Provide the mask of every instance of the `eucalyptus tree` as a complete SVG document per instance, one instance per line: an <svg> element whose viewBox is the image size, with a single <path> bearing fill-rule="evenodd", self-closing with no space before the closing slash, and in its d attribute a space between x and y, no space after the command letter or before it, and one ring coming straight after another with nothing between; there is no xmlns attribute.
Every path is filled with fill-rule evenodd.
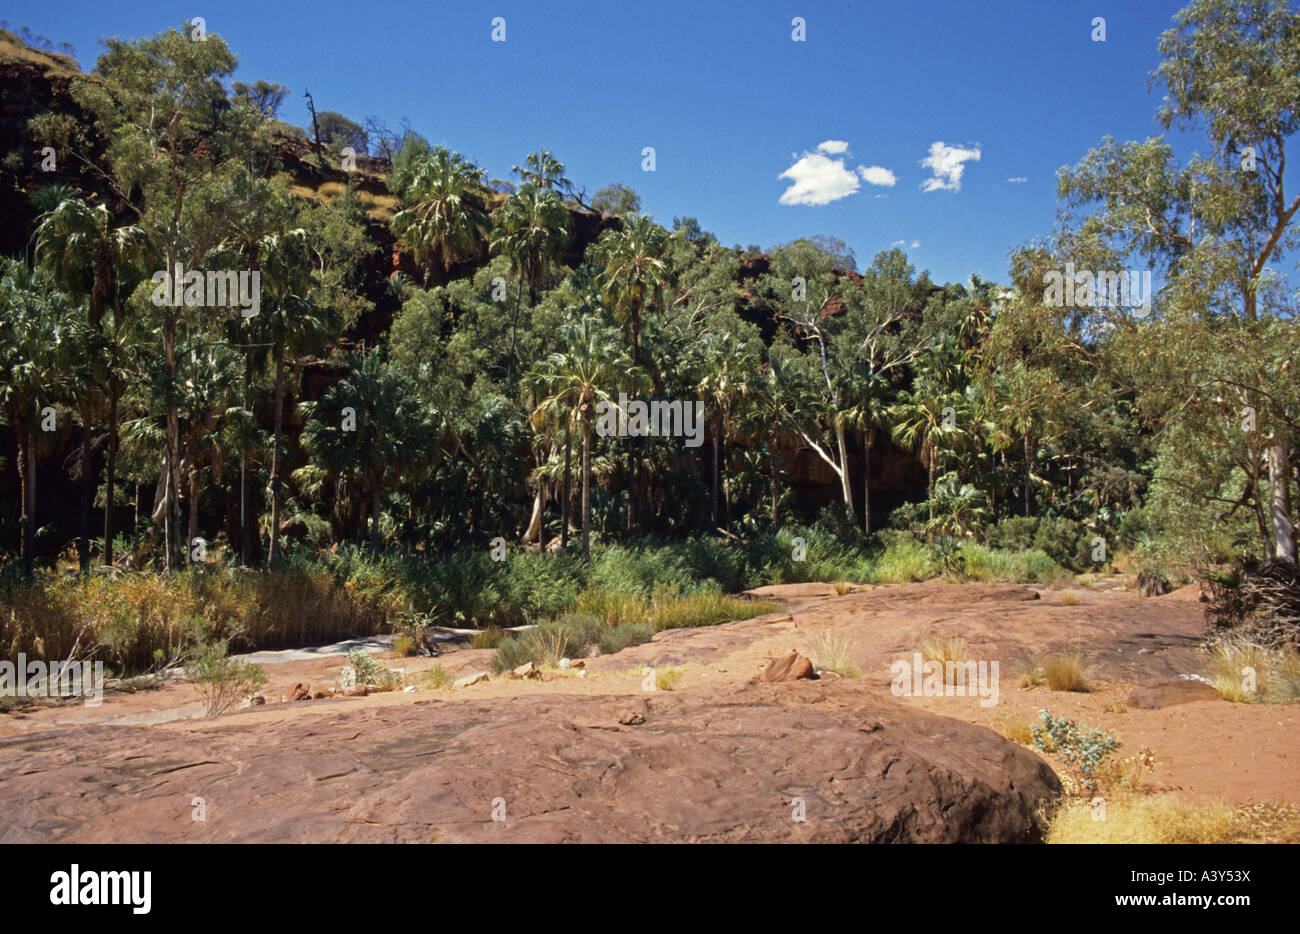
<svg viewBox="0 0 1300 934"><path fill-rule="evenodd" d="M779 317L790 324L805 349L799 366L789 367L791 389L799 392L792 425L806 444L832 469L840 482L845 514L853 521L854 510L849 463L848 429L865 424L863 415L872 404L867 393L881 392L885 381L901 380L933 339L934 321L928 314L930 285L926 273L917 274L904 253L896 249L878 254L859 282L838 271L842 257L811 241L801 240L774 251L772 272L761 283L764 297L776 306Z"/></svg>
<svg viewBox="0 0 1300 934"><path fill-rule="evenodd" d="M223 81L235 71L236 59L219 35L207 33L204 41L192 40L190 23L182 31L172 30L132 41L109 38L92 77L72 80L71 96L89 118L89 128L65 114L49 113L31 121L35 138L57 146L69 161L79 164L105 184L114 197L122 201L155 245L167 274L179 269L197 270L221 240L225 220L243 207L231 179L252 164L263 174L271 167L272 151L261 132L266 118L253 107L231 107ZM165 484L165 564L169 570L181 562L178 471L182 454L176 393L168 394L166 417ZM178 331L185 308L182 289L172 289L157 303L156 321L169 381L176 380ZM101 155L96 139L104 141Z"/></svg>
<svg viewBox="0 0 1300 934"><path fill-rule="evenodd" d="M1300 210L1300 194L1286 192L1286 150L1300 128L1300 15L1284 0L1191 0L1158 41L1162 59L1153 77L1167 90L1157 115L1165 128L1201 132L1207 147L1181 165L1163 137L1121 144L1107 137L1075 166L1061 171L1058 184L1066 227L1086 248L1098 244L1125 259L1132 257L1166 278L1160 314L1147 336L1159 349L1181 357L1173 338L1190 335L1176 318L1207 328L1221 316L1239 319L1235 327L1255 335L1261 299L1277 282L1277 267L1297 244L1295 217ZM1250 386L1259 401L1259 430L1267 439L1268 494L1261 489L1246 491L1251 500L1267 496L1267 554L1290 563L1296 560L1290 453L1295 437L1296 410L1277 403L1272 384ZM1158 404L1167 395L1135 371L1150 422L1164 427L1187 410ZM1216 369L1213 359L1200 359L1205 368L1195 380L1212 400L1228 375ZM1196 495L1215 496L1209 488Z"/></svg>

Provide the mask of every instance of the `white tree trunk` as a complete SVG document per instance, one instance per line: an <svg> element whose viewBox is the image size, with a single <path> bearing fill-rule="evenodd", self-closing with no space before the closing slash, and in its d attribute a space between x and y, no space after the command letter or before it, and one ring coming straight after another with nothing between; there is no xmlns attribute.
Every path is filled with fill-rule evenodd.
<svg viewBox="0 0 1300 934"><path fill-rule="evenodd" d="M1268 455L1270 490L1270 509L1276 558L1295 564L1296 560L1295 530L1292 517L1289 488L1290 474L1290 462L1285 440L1276 440L1269 447Z"/></svg>

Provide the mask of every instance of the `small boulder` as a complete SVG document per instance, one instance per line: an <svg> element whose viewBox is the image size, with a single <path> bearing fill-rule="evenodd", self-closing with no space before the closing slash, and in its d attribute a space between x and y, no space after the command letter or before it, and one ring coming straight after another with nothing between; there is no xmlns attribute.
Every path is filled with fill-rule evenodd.
<svg viewBox="0 0 1300 934"><path fill-rule="evenodd" d="M526 663L513 669L512 676L523 679L536 679L542 676L541 670L531 661Z"/></svg>
<svg viewBox="0 0 1300 934"><path fill-rule="evenodd" d="M1127 700L1127 706L1142 709L1157 709L1194 701L1222 699L1220 693L1210 685L1195 679L1170 678L1147 681L1134 688Z"/></svg>
<svg viewBox="0 0 1300 934"><path fill-rule="evenodd" d="M811 680L817 680L818 676L810 660L795 650L792 650L786 654L771 661L759 676L757 680L764 682L786 682L806 679Z"/></svg>
<svg viewBox="0 0 1300 934"><path fill-rule="evenodd" d="M456 680L452 685L456 688L462 688L472 686L489 680L489 676L486 672L463 677Z"/></svg>
<svg viewBox="0 0 1300 934"><path fill-rule="evenodd" d="M622 725L631 726L645 724L645 717L636 711L627 711L619 716L619 723Z"/></svg>
<svg viewBox="0 0 1300 934"><path fill-rule="evenodd" d="M297 682L282 695L281 702L291 702L311 699L310 685L307 683Z"/></svg>
<svg viewBox="0 0 1300 934"><path fill-rule="evenodd" d="M249 698L249 706L255 706L264 705L266 701L265 697L260 694L256 694Z"/></svg>

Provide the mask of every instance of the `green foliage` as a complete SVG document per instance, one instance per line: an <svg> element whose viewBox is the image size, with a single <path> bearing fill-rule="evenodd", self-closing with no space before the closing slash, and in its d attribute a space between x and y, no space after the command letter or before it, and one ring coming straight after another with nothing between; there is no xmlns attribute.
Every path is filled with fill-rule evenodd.
<svg viewBox="0 0 1300 934"><path fill-rule="evenodd" d="M1121 746L1111 731L1087 728L1068 718L1054 716L1044 709L1039 718L1041 722L1032 725L1032 746L1035 750L1057 757L1065 766L1078 794L1092 795L1097 789L1097 774L1102 768L1107 757Z"/></svg>
<svg viewBox="0 0 1300 934"><path fill-rule="evenodd" d="M186 676L204 700L206 716L214 717L224 712L244 698L252 694L266 682L267 678L259 665L243 662L228 656L228 643L223 640L197 646L186 662Z"/></svg>

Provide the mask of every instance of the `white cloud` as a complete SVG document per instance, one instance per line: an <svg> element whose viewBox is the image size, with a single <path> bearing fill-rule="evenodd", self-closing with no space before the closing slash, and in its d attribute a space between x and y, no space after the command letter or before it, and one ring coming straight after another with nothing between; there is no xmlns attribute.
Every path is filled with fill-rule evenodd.
<svg viewBox="0 0 1300 934"><path fill-rule="evenodd" d="M921 244L919 240L913 240L910 245L910 249L915 249L920 248Z"/></svg>
<svg viewBox="0 0 1300 934"><path fill-rule="evenodd" d="M894 241L890 244L891 248L897 247L901 247L906 246L906 241L901 239Z"/></svg>
<svg viewBox="0 0 1300 934"><path fill-rule="evenodd" d="M891 187L896 184L897 179L894 173L886 168L878 166L863 167L859 166L857 170L860 177L869 184L878 186Z"/></svg>
<svg viewBox="0 0 1300 934"><path fill-rule="evenodd" d="M959 191L966 163L970 161L980 161L981 151L977 143L971 149L958 146L949 146L940 140L931 144L928 156L921 160L921 165L927 168L933 173L933 177L925 180L921 186L923 191L928 192L940 190Z"/></svg>
<svg viewBox="0 0 1300 934"><path fill-rule="evenodd" d="M921 245L920 240L912 240L909 245L908 241L900 239L890 243L891 248L902 247L906 247L910 249L918 249Z"/></svg>
<svg viewBox="0 0 1300 934"><path fill-rule="evenodd" d="M812 151L806 151L796 157L794 163L777 177L789 180L791 184L780 196L779 204L822 206L859 192L862 180L873 186L893 187L897 180L893 172L881 166L859 166L851 170L846 163L850 144L841 140L825 140Z"/></svg>
<svg viewBox="0 0 1300 934"><path fill-rule="evenodd" d="M1007 179L1007 182L1015 184L1028 182L1026 177L1012 177Z"/></svg>

